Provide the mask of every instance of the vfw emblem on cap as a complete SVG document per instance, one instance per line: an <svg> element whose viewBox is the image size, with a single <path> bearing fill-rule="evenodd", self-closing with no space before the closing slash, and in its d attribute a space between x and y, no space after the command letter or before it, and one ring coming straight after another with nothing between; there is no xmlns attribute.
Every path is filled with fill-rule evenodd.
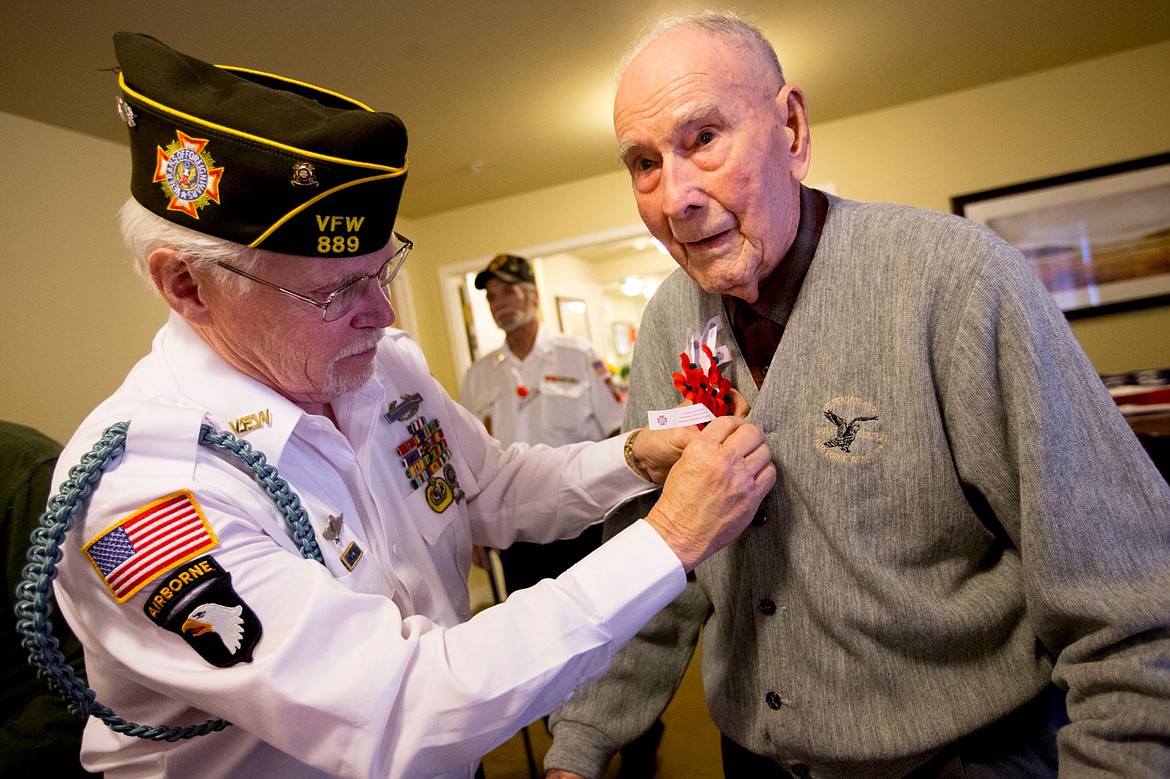
<svg viewBox="0 0 1170 779"><path fill-rule="evenodd" d="M193 138L177 130L177 141L168 145L166 149L158 147L156 168L153 183L162 183L164 193L171 198L168 209L186 213L196 219L200 218L197 210L213 202L219 205L219 185L224 169L214 167L214 161L205 149L209 140Z"/></svg>

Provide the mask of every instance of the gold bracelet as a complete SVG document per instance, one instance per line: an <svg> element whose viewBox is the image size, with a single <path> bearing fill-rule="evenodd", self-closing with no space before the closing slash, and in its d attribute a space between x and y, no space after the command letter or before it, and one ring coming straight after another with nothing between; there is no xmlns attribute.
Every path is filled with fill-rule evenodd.
<svg viewBox="0 0 1170 779"><path fill-rule="evenodd" d="M627 465L631 470L646 481L654 482L641 466L637 456L634 451L633 446L635 439L643 428L638 428L630 433L625 442L623 451Z"/></svg>

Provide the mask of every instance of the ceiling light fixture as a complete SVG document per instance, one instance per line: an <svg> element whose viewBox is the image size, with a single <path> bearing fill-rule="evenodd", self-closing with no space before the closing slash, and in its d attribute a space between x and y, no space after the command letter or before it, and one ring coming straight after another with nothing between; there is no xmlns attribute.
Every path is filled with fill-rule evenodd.
<svg viewBox="0 0 1170 779"><path fill-rule="evenodd" d="M623 279L621 283L621 290L624 295L632 297L639 295L644 290L644 281L640 278L635 276L631 276Z"/></svg>

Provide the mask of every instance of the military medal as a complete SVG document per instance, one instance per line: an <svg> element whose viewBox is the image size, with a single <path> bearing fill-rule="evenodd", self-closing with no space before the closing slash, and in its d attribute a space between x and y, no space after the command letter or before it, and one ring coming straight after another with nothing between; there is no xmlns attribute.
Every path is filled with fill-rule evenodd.
<svg viewBox="0 0 1170 779"><path fill-rule="evenodd" d="M343 521L344 521L343 514L339 516L329 515L327 519L327 525L325 529L322 533L323 538L338 544L341 537L340 533Z"/></svg>
<svg viewBox="0 0 1170 779"><path fill-rule="evenodd" d="M514 367L510 370L515 379L516 385L516 395L522 400L528 398L531 392L524 382L518 370Z"/></svg>
<svg viewBox="0 0 1170 779"><path fill-rule="evenodd" d="M206 207L211 203L220 204L220 183L225 171L225 167L217 167L206 148L212 141L188 136L176 129L176 141L170 143L165 150L161 147L157 147L156 169L152 181L161 184L164 195L170 199L167 209L186 213L195 219L199 219L199 210Z"/></svg>
<svg viewBox="0 0 1170 779"><path fill-rule="evenodd" d="M429 507L440 514L452 504L462 501L464 494L459 485L456 470L450 462L451 453L438 420L430 420L420 415L407 424L407 431L412 435L397 446L397 453L411 489L418 489L425 486L425 496ZM391 421L389 413L386 421Z"/></svg>
<svg viewBox="0 0 1170 779"><path fill-rule="evenodd" d="M453 493L450 484L443 477L436 477L427 481L426 498L429 506L435 511L441 513L449 506L453 499Z"/></svg>
<svg viewBox="0 0 1170 779"><path fill-rule="evenodd" d="M326 527L322 532L322 536L325 540L332 541L340 550L341 546L341 531L345 515L339 514L338 516L328 515ZM341 563L352 572L365 552L360 547L355 541L351 541L340 554Z"/></svg>
<svg viewBox="0 0 1170 779"><path fill-rule="evenodd" d="M342 563L349 571L353 571L360 560L364 553L355 541L351 541L342 553L340 558Z"/></svg>
<svg viewBox="0 0 1170 779"><path fill-rule="evenodd" d="M394 401L389 404L388 410L384 417L388 422L392 423L396 421L406 421L412 418L418 411L422 402L422 396L418 393L411 394L401 394L401 401Z"/></svg>

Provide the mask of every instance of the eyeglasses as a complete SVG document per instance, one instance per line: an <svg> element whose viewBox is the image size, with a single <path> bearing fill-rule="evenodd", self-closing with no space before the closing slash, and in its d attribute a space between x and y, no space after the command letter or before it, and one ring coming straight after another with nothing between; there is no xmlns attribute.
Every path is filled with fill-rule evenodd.
<svg viewBox="0 0 1170 779"><path fill-rule="evenodd" d="M316 307L322 309L323 321L328 322L336 321L349 312L366 291L369 282L376 281L385 294L414 246L412 241L394 231L393 236L402 245L375 273L357 277L328 294L323 301L318 301L308 296L285 288L251 274L222 261L217 262L218 266Z"/></svg>

